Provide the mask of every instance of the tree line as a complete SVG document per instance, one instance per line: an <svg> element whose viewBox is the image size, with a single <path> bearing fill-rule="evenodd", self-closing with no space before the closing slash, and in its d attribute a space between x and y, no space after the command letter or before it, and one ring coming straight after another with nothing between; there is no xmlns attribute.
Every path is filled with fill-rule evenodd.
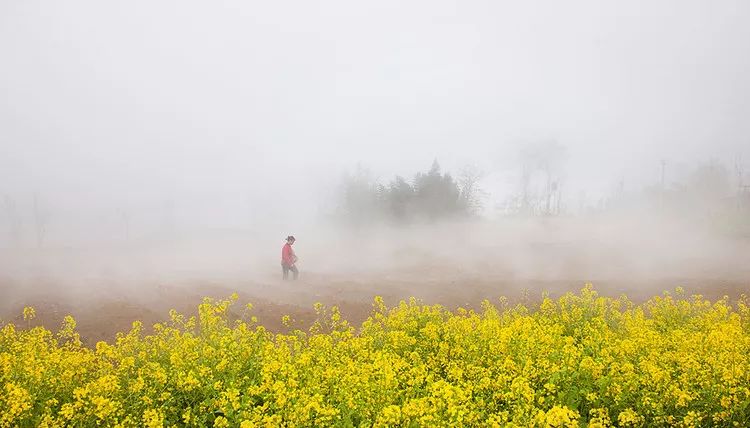
<svg viewBox="0 0 750 428"><path fill-rule="evenodd" d="M375 222L408 223L414 221L433 221L443 219L468 217L474 215L481 207L477 183L481 175L473 169L466 168L457 179L447 172L443 172L436 159L427 171L416 173L410 181L398 175L386 183L381 183L366 169L360 166L352 173L345 176L343 182L341 209L342 213L350 223L359 224Z"/></svg>

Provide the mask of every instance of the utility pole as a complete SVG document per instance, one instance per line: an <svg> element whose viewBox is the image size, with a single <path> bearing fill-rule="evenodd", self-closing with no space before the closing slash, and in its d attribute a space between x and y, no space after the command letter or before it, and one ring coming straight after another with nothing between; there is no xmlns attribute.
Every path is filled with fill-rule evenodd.
<svg viewBox="0 0 750 428"><path fill-rule="evenodd" d="M735 159L735 170L737 182L736 208L738 212L742 211L744 195L747 190L750 186L746 186L744 183L744 167L741 159L738 155Z"/></svg>
<svg viewBox="0 0 750 428"><path fill-rule="evenodd" d="M46 215L42 211L40 207L38 194L35 192L33 195L33 207L34 221L36 233L36 240L37 248L41 248L46 234Z"/></svg>
<svg viewBox="0 0 750 428"><path fill-rule="evenodd" d="M666 160L661 158L660 163L661 169L660 178L660 182L659 201L660 209L664 212L666 204L665 180Z"/></svg>
<svg viewBox="0 0 750 428"><path fill-rule="evenodd" d="M665 178L666 160L662 158L660 162L661 166L661 171L660 184L662 191L665 190Z"/></svg>

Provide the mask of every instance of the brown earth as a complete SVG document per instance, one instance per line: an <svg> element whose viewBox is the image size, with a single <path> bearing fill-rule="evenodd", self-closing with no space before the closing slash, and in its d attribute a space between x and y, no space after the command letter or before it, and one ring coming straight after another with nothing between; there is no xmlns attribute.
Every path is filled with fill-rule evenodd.
<svg viewBox="0 0 750 428"><path fill-rule="evenodd" d="M278 280L252 281L203 280L199 281L143 281L131 284L126 282L71 285L43 278L21 280L6 278L0 281L0 323L11 322L23 327L41 325L54 331L58 329L65 315L70 314L76 319L78 330L87 346L101 340L112 341L117 332L128 332L133 321L140 320L146 327L168 319L169 308L185 314L193 314L204 297L227 298L235 291L240 299L233 308L234 315L241 316L245 303L253 303L251 314L257 316L261 324L273 332L288 329L280 322L283 315L291 315L293 328L306 328L317 318L312 306L316 302L339 307L344 317L357 326L370 315L374 295L381 295L389 306L413 296L428 304L440 304L452 308L460 307L475 308L485 299L495 302L504 295L512 302L533 302L545 292L557 297L566 291L578 291L588 280L580 278L545 280L525 278L484 278L451 274L437 275L433 266L429 278L406 272L399 278L389 275L373 275L347 279L315 274L302 275L301 280L284 282ZM632 280L593 280L594 286L602 295L617 296L623 293L636 302L643 301L664 290L672 290L678 286L684 287L687 294L701 294L713 300L725 295L736 298L750 290L750 280L746 278L653 278ZM36 319L30 322L23 320L22 312L24 305L36 308Z"/></svg>
<svg viewBox="0 0 750 428"><path fill-rule="evenodd" d="M167 319L170 309L193 315L204 297L227 298L236 291L240 299L232 310L241 317L245 303L254 303L253 313L268 330L283 332L282 315L290 315L295 321L291 327L305 329L315 319L314 302L339 306L343 316L356 326L370 315L374 295L382 296L389 306L413 296L428 304L475 308L485 299L495 302L503 295L511 302L535 302L545 291L554 297L568 291L578 291L589 281L600 294L615 297L624 294L637 303L681 285L687 294L701 294L713 300L726 295L733 300L750 291L750 240L727 237L675 221L629 221L596 218L568 219L552 219L477 223L351 231L311 229L299 235L298 251L302 273L300 281L281 281L278 262L281 246L276 233L214 232L209 236L169 241L140 241L73 247L16 248L0 250L0 323L13 322L20 326L41 325L56 331L66 313L74 316L85 343L114 339L117 332L129 331L133 321L141 320L145 327ZM22 319L23 307L34 306L38 317L29 324Z"/></svg>

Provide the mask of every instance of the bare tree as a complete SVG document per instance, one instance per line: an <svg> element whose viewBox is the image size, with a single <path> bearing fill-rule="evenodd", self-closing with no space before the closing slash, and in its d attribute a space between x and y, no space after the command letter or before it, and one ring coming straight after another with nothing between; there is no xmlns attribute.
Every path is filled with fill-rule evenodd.
<svg viewBox="0 0 750 428"><path fill-rule="evenodd" d="M543 141L527 145L520 152L521 168L520 210L523 214L532 215L558 215L562 205L561 201L562 189L561 173L567 154L565 147L554 141Z"/></svg>
<svg viewBox="0 0 750 428"><path fill-rule="evenodd" d="M464 167L459 174L458 182L460 193L460 199L461 203L470 214L475 214L483 208L482 199L486 194L479 187L478 182L484 177L484 173L474 165L470 165Z"/></svg>
<svg viewBox="0 0 750 428"><path fill-rule="evenodd" d="M22 222L15 205L15 201L8 195L4 195L4 207L7 219L8 219L9 233L10 241L14 247L19 247L21 243Z"/></svg>

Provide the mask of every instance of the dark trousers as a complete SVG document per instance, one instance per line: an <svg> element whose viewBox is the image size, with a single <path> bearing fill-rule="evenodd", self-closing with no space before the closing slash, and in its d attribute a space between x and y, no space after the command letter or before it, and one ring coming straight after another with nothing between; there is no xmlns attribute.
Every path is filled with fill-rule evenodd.
<svg viewBox="0 0 750 428"><path fill-rule="evenodd" d="M293 279L296 280L298 279L299 272L295 265L290 266L282 265L283 275L283 279L287 281L289 274L290 270L293 274Z"/></svg>

